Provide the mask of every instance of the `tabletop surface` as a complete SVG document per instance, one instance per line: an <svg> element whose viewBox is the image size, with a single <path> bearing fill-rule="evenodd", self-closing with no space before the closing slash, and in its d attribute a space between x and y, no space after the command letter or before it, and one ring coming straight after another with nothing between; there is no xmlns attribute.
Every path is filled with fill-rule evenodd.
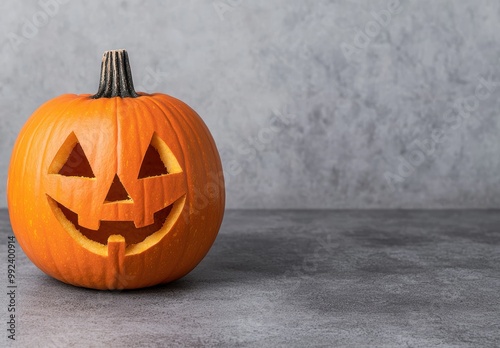
<svg viewBox="0 0 500 348"><path fill-rule="evenodd" d="M17 291L16 304L16 344L25 347L120 347L134 346L155 347L198 346L302 347L306 346L353 347L446 347L500 347L500 211L250 211L227 211L220 233L210 252L197 268L184 278L168 285L133 291L99 291L73 287L46 276L31 263L19 248L16 252ZM7 239L11 232L7 210L0 210L1 253L3 261L2 291L7 292ZM7 299L5 294L2 298L2 323L8 320Z"/></svg>

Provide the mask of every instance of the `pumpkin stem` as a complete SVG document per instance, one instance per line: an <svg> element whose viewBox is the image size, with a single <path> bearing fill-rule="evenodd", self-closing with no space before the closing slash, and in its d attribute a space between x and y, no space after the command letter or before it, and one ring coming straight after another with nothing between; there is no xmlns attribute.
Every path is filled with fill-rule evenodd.
<svg viewBox="0 0 500 348"><path fill-rule="evenodd" d="M126 51L122 49L118 50L111 50L104 53L101 66L101 74L99 88L97 93L90 98L94 99L119 97L124 98L129 97L134 98L139 96L134 89L131 70L129 64L128 55Z"/></svg>

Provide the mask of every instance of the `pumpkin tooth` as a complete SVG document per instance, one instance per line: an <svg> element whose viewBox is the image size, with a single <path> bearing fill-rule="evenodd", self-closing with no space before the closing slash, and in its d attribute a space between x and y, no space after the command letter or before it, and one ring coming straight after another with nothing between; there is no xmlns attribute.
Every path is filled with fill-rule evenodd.
<svg viewBox="0 0 500 348"><path fill-rule="evenodd" d="M107 257L108 265L108 269L106 278L106 282L108 289L121 289L125 286L123 285L120 280L123 279L124 271L124 264L126 244L125 239L122 235L112 235L108 237L108 259Z"/></svg>
<svg viewBox="0 0 500 348"><path fill-rule="evenodd" d="M98 230L100 226L100 220L94 218L91 214L91 212L82 212L78 214L78 225L93 230Z"/></svg>
<svg viewBox="0 0 500 348"><path fill-rule="evenodd" d="M137 214L134 220L134 224L136 228L140 228L142 227L151 225L155 223L155 219L154 214L144 214L144 216L141 216Z"/></svg>

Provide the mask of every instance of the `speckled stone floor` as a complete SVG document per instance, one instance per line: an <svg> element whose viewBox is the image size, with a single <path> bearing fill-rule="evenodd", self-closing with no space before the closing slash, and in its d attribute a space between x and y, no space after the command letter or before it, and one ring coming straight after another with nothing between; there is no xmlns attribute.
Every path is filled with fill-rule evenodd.
<svg viewBox="0 0 500 348"><path fill-rule="evenodd" d="M340 347L500 347L500 211L228 211L219 235L211 251L198 267L186 277L172 284L137 291L105 292L76 288L51 279L31 264L21 251L17 251L17 345L24 347L138 347L206 346L293 347L317 346ZM2 286L6 293L7 237L11 233L6 210L0 210L0 219L3 267ZM2 298L2 322L8 321L7 298L6 294Z"/></svg>

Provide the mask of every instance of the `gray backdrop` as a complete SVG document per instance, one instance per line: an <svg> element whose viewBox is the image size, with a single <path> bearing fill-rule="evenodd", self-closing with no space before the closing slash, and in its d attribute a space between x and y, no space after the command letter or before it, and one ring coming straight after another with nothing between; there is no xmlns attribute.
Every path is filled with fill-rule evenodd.
<svg viewBox="0 0 500 348"><path fill-rule="evenodd" d="M101 54L108 49L125 48L129 51L136 88L147 92L160 91L182 99L199 112L211 130L221 152L225 170L229 208L500 208L500 132L499 115L500 76L499 72L500 6L499 1L289 1L194 1L96 1L30 1L0 2L1 51L0 56L0 206L5 206L5 181L12 144L21 126L41 103L62 93L91 93L97 91Z"/></svg>

